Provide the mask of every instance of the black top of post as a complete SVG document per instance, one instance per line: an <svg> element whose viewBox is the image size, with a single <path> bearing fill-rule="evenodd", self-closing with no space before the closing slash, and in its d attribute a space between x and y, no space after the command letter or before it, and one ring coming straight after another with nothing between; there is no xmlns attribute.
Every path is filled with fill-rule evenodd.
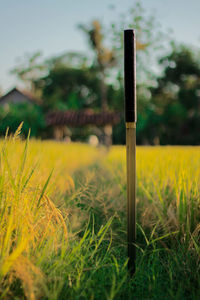
<svg viewBox="0 0 200 300"><path fill-rule="evenodd" d="M135 35L135 30L131 29L126 29L128 30L124 30L124 75L125 97L125 122L136 122L137 118L136 109L136 56Z"/></svg>

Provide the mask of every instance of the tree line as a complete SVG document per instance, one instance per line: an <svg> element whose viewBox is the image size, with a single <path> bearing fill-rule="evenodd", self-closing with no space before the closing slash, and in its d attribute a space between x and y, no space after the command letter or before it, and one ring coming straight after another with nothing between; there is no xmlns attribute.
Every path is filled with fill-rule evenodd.
<svg viewBox="0 0 200 300"><path fill-rule="evenodd" d="M118 16L117 21L112 23L109 28L103 25L100 21L96 20L87 25L79 24L79 29L84 34L89 46L88 54L77 52L69 52L44 60L40 51L24 58L11 72L24 82L28 90L43 100L39 108L32 108L32 112L26 105L22 108L13 107L6 113L1 107L0 114L1 121L0 134L4 132L8 124L13 131L19 117L24 119L27 128L32 126L32 135L48 137L49 133L45 125L45 113L54 110L80 110L89 108L95 111L121 111L123 116L124 106L123 61L123 28L131 27L136 29L137 37L137 93L138 111L137 140L138 144L200 144L200 55L198 51L191 47L173 42L167 34L159 31L156 19L146 13L140 3L136 3L134 7L130 9L123 15ZM113 142L120 145L125 143L125 130L123 117L120 123L114 128L113 137ZM11 122L11 116L15 116L15 121Z"/></svg>

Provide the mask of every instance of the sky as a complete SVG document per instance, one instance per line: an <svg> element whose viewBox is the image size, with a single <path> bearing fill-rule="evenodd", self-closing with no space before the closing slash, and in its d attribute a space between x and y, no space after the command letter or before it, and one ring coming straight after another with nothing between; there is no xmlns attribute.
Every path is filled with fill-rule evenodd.
<svg viewBox="0 0 200 300"><path fill-rule="evenodd" d="M121 13L125 12L134 5L135 0L50 0L0 0L0 84L1 92L6 92L19 83L14 75L10 75L9 72L19 61L25 53L33 53L39 49L43 54L44 58L60 54L67 51L88 51L88 45L85 36L76 26L81 23L88 24L94 19L99 19L105 24L110 24L112 20L117 20L117 16ZM173 30L172 37L179 42L183 42L200 48L200 0L141 0L143 6L149 14L153 14L161 26L162 31L169 29ZM115 9L111 9L114 5Z"/></svg>

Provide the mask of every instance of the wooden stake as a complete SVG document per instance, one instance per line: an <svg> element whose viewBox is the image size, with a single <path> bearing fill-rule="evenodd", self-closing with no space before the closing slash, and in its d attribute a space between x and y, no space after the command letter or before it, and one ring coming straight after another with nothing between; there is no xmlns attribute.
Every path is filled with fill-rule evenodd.
<svg viewBox="0 0 200 300"><path fill-rule="evenodd" d="M128 268L132 276L135 272L136 252L135 242L136 244L136 117L136 59L135 36L135 32L132 28L124 31L124 73L125 77L124 81L125 87L125 111L126 133L126 144L127 166L127 231L128 253Z"/></svg>

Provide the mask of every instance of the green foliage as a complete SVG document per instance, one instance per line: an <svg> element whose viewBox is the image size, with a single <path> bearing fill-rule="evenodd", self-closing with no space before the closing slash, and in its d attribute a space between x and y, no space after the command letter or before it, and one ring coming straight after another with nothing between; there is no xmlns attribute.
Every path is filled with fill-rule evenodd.
<svg viewBox="0 0 200 300"><path fill-rule="evenodd" d="M65 109L81 109L89 107L95 107L99 106L99 81L94 70L87 68L82 69L74 68L70 68L64 65L52 68L47 76L41 79L43 87L43 91L44 105L45 109L52 109L59 108L60 104L65 105Z"/></svg>
<svg viewBox="0 0 200 300"><path fill-rule="evenodd" d="M199 130L200 126L200 112L199 101L200 81L199 79L200 73L199 54L184 46L173 46L173 51L167 56L161 59L160 64L165 67L163 74L157 81L157 87L152 90L152 105L154 105L154 109L151 116L152 124L149 120L149 132L153 129L152 134L155 131L152 126L158 126L157 134L160 137L161 143L178 144L199 144L200 142Z"/></svg>
<svg viewBox="0 0 200 300"><path fill-rule="evenodd" d="M33 104L25 103L20 103L18 104L7 104L4 106L0 107L0 121L1 119L0 128L0 135L5 135L5 133L8 127L9 127L9 131L10 133L14 133L17 129L20 123L23 122L22 133L26 136L27 136L30 128L31 128L31 136L36 137L41 136L42 132L45 127L45 123L44 116L40 107Z"/></svg>
<svg viewBox="0 0 200 300"><path fill-rule="evenodd" d="M199 144L200 112L199 100L200 94L200 75L199 54L195 49L183 46L178 46L173 43L169 44L169 37L164 33L160 31L160 26L153 15L148 13L138 1L124 13L117 17L108 28L102 22L95 20L88 24L79 26L86 35L91 52L86 54L75 52L71 52L56 56L42 62L40 53L26 56L22 64L20 64L12 71L39 96L43 99L42 106L43 114L51 110L79 110L91 108L97 111L102 110L108 110L121 112L122 120L113 130L113 143L125 144L125 133L123 121L124 107L123 58L124 54L123 35L123 29L128 27L136 29L137 67L137 110L138 114L137 131L137 144ZM1 112L1 119L5 121L1 133L5 132L5 127L10 124L11 130L15 130L22 119L21 115L18 121L10 123L5 114ZM28 123L32 127L32 135L40 135L35 123L26 121L24 131ZM156 66L163 72L160 76L156 75ZM45 128L46 136L50 133L49 129ZM163 48L165 48L165 55L161 56ZM166 49L172 49L166 56ZM162 58L158 60L158 53ZM18 116L23 112L17 112ZM41 124L37 127L42 129Z"/></svg>
<svg viewBox="0 0 200 300"><path fill-rule="evenodd" d="M130 278L127 271L126 250L126 204L124 200L126 194L124 164L124 159L115 152L111 152L106 159L106 165L102 162L78 171L74 175L76 186L76 194L66 197L66 203L72 207L76 206L79 211L79 218L90 213L94 216L95 224L91 220L88 229L98 235L100 229L104 230L104 224L114 215L110 228L112 232L112 244L108 252L106 241L110 241L111 237L106 236L99 250L99 255L104 254L104 261L111 257L110 263L102 268L97 267L92 276L92 280L88 283L92 270L88 268L88 274L82 275L88 284L86 294L81 293L78 297L100 299L104 298L109 299L134 299L149 299L198 299L199 295L200 277L198 273L199 263L199 248L196 243L199 219L196 205L194 211L198 221L195 217L195 226L189 230L186 223L190 223L186 216L192 214L192 208L189 203L192 199L194 191L190 194L191 199L187 198L187 208L183 209L182 205L176 207L176 189L180 189L183 197L185 193L184 188L185 180L176 183L173 190L172 186L164 188L164 178L159 177L155 180L147 175L141 165L141 173L138 177L138 196L137 231L137 267L135 276ZM142 161L146 159L145 152L154 150L143 149ZM70 294L69 289L66 287L63 297ZM178 218L180 223L172 225L174 218ZM81 230L80 236L84 235L84 230ZM152 166L149 171L150 172L156 168ZM156 194L160 194L158 202ZM195 236L195 244L191 236ZM188 229L190 234L186 238ZM167 215L172 210L172 215ZM78 295L78 290L73 296ZM167 153L167 149L161 150ZM178 216L183 215L181 220ZM85 284L82 290L85 291ZM152 164L150 160L148 166Z"/></svg>
<svg viewBox="0 0 200 300"><path fill-rule="evenodd" d="M138 1L130 7L125 11L119 15L117 19L113 21L111 25L109 37L111 41L112 46L114 50L117 63L117 70L120 74L120 76L123 80L124 46L123 29L129 28L133 28L136 32L137 68L137 79L138 85L142 85L147 88L152 85L155 78L155 72L153 68L157 63L156 58L157 56L163 48L163 42L166 43L168 38L166 33L162 32L160 24L157 21L154 15L145 10L140 1Z"/></svg>
<svg viewBox="0 0 200 300"><path fill-rule="evenodd" d="M26 84L27 88L31 90L34 93L38 92L37 91L37 87L36 82L38 78L44 75L47 71L47 67L45 63L46 62L41 61L41 59L42 53L38 51L37 52L30 54L25 54L25 57L19 61L18 65L14 68L12 69L10 73L15 75L22 81Z"/></svg>
<svg viewBox="0 0 200 300"><path fill-rule="evenodd" d="M28 299L32 300L47 299L51 300L56 299L154 299L200 299L199 225L200 219L199 195L199 149L195 147L140 147L137 151L138 168L137 175L137 250L136 273L131 279L127 270L126 213L126 204L125 147L113 147L109 153L95 149L95 156L81 168L80 151L87 158L91 146L73 145L71 149L65 145L51 142L30 141L28 150L28 139L25 143L19 139L22 123L12 138L7 137L2 143L1 159L0 194L1 205L0 216L0 293L1 299ZM67 185L66 175L69 171L70 164L75 164L71 188L62 190L59 181ZM56 178L50 173L52 162L58 166L53 170L59 174ZM40 160L40 166L34 167L33 162L35 157ZM58 199L58 191L62 195Z"/></svg>
<svg viewBox="0 0 200 300"><path fill-rule="evenodd" d="M106 71L116 65L116 60L114 50L104 46L104 42L105 36L102 31L102 25L98 20L94 20L89 26L80 25L79 28L81 28L86 35L88 39L89 44L91 48L94 52L94 56L95 58L92 66L97 72L98 76L100 80L100 89L101 109L104 111L108 109L108 103L109 103L107 86L106 79Z"/></svg>

